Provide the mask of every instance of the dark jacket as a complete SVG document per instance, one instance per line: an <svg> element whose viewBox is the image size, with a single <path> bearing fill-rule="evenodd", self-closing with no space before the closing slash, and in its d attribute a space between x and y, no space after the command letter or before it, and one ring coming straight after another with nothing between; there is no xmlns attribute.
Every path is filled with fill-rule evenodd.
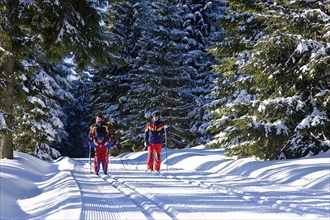
<svg viewBox="0 0 330 220"><path fill-rule="evenodd" d="M96 124L96 123L91 126L89 136L89 141L96 140L98 140L100 138L106 141L108 141L111 135L110 134L109 126L106 124L102 122L103 123Z"/></svg>
<svg viewBox="0 0 330 220"><path fill-rule="evenodd" d="M153 121L148 123L146 127L144 136L145 142L153 144L161 144L163 143L164 129L164 122L163 122L159 120L157 121Z"/></svg>

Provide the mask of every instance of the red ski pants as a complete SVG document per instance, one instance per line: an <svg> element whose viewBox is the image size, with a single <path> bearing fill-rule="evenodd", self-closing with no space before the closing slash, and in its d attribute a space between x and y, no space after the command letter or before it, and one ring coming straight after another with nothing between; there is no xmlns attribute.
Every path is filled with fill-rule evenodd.
<svg viewBox="0 0 330 220"><path fill-rule="evenodd" d="M159 171L160 170L161 162L161 156L162 144L148 144L148 151L147 168L149 170L155 170Z"/></svg>

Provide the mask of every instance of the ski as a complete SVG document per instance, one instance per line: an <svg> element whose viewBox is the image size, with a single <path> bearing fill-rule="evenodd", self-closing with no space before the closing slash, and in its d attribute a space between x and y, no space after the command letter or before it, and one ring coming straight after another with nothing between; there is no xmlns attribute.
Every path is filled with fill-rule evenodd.
<svg viewBox="0 0 330 220"><path fill-rule="evenodd" d="M164 174L160 171L156 171L146 170L142 170L146 172L146 173L150 173L156 175L161 175Z"/></svg>

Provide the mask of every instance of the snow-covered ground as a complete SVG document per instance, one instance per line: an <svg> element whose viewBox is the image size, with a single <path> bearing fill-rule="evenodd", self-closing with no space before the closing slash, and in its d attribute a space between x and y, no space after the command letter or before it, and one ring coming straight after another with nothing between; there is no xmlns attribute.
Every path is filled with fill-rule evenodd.
<svg viewBox="0 0 330 220"><path fill-rule="evenodd" d="M163 161L161 174L145 172L147 153L143 152L125 154L118 157L110 157L109 174L98 176L90 172L89 159L73 159L64 157L53 163L45 162L26 154L15 152L15 160L0 159L1 165L1 196L0 219L156 219L310 219L330 219L330 152L313 157L292 160L272 161L261 162L250 158L237 160L224 157L222 149L211 149L200 146L191 149L177 150L168 150L166 159L166 149L162 153Z"/></svg>

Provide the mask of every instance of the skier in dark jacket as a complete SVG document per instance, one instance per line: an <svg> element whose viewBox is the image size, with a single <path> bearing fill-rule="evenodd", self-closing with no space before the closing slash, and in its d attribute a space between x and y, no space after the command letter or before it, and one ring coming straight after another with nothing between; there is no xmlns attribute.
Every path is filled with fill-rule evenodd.
<svg viewBox="0 0 330 220"><path fill-rule="evenodd" d="M97 175L98 175L100 168L101 163L102 165L104 173L105 174L107 174L108 164L108 154L109 148L114 148L115 146L115 142L111 142L111 137L110 133L109 126L103 122L103 117L100 113L96 117L96 123L91 126L90 131L88 136L90 147L95 149L94 150L95 154L94 159L94 169Z"/></svg>
<svg viewBox="0 0 330 220"><path fill-rule="evenodd" d="M161 163L161 152L163 143L164 135L164 122L160 120L160 113L156 111L152 114L153 118L152 122L147 123L144 135L145 144L148 148L147 170L154 171L152 170L160 171ZM155 155L156 153L156 157L155 159Z"/></svg>

